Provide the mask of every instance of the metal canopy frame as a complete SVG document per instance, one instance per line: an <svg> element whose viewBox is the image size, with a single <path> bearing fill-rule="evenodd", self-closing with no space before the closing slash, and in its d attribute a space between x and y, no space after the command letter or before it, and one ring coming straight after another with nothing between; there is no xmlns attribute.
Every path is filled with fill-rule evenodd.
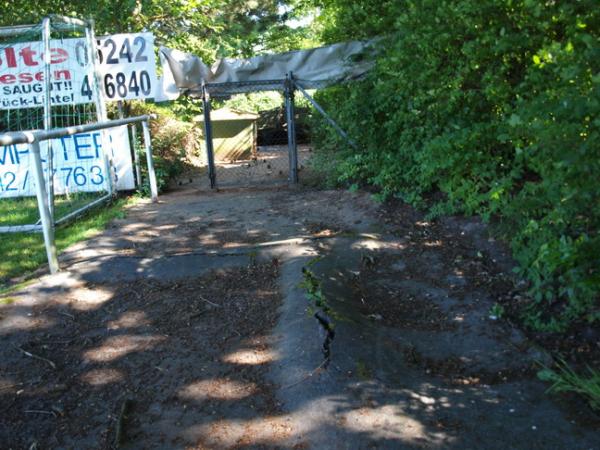
<svg viewBox="0 0 600 450"><path fill-rule="evenodd" d="M199 92L202 99L204 111L205 143L208 166L208 173L211 189L217 189L217 176L214 155L214 150L211 113L211 97L225 97L237 93L243 93L263 91L283 91L285 100L286 118L288 133L289 175L290 185L299 183L298 170L298 157L295 118L295 92L299 91L347 143L355 149L359 148L357 144L307 91L294 76L293 72L289 72L284 79L218 83L204 83ZM198 91L190 90L188 94L198 96Z"/></svg>

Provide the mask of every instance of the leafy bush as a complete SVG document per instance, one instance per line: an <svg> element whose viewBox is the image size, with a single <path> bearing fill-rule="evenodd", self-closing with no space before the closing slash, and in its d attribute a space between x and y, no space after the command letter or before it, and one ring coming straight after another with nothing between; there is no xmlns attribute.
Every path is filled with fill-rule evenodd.
<svg viewBox="0 0 600 450"><path fill-rule="evenodd" d="M560 331L579 319L597 323L600 318L600 185L596 176L600 171L600 9L594 0L571 2L541 2L533 0L410 0L395 2L368 0L359 4L337 0L322 0L324 37L330 41L385 34L376 68L366 81L321 92L319 97L364 149L359 152L351 151L332 134L319 129L316 134L321 143L321 152L335 153L339 162L332 170L329 177L344 183L366 182L379 187L381 197L396 196L420 207L429 206L431 216L450 213L477 214L496 223L511 243L520 274L530 280L533 304L526 313L527 323L537 329Z"/></svg>
<svg viewBox="0 0 600 450"><path fill-rule="evenodd" d="M152 146L157 185L160 192L168 186L169 182L184 171L186 164L190 163L193 158L197 157L200 150L201 137L199 128L190 122L178 119L172 105L165 107L158 106L150 103L134 103L131 107L131 115L152 114L157 114L157 119L150 122L150 128L152 140ZM146 158L143 148L139 147L135 150L139 152L142 165L142 177L145 181L142 188L145 193L149 192L147 169L145 165ZM138 138L142 137L138 133Z"/></svg>

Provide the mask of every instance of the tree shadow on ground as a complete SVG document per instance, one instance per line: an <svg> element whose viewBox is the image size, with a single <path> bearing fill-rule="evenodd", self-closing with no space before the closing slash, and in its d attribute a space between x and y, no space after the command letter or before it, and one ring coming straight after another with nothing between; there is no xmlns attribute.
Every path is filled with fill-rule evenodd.
<svg viewBox="0 0 600 450"><path fill-rule="evenodd" d="M16 302L2 307L0 397L4 417L0 425L0 441L8 448L104 448L114 446L120 423L124 448L330 448L333 442L339 448L566 448L592 447L597 439L581 428L572 427L542 395L543 387L528 380L499 380L495 383L456 384L428 371L428 365L410 363L415 354L406 352L407 342L437 347L438 330L419 330L421 334L406 334L406 324L363 321L376 311L357 309L360 321L346 310L348 320L338 320L331 363L324 369L321 327L307 311L308 304L299 285L303 266L320 253L338 255L313 267L329 280L328 292L361 304L360 297L388 295L360 278L401 279L400 272L416 277L418 270L388 272L399 260L386 261L386 252L374 254L381 267L362 267L354 280L351 267L370 257L374 247L364 247L365 239L347 228L365 217L350 214L329 195L310 193L291 200L288 191L260 200L261 192L215 194L204 198L184 195L172 204L147 205L132 213L132 217L88 244L91 254L74 255L68 271L14 295ZM408 263L411 250L431 267L447 264L426 239L393 248L392 253ZM426 301L441 301L431 287L413 283L414 295ZM451 279L431 269L422 282ZM119 412L127 399L132 400L124 421ZM390 243L376 237L366 241L385 247ZM472 358L474 354L458 348L456 357ZM343 215L346 221L335 222L336 215ZM390 294L388 301L403 301ZM338 251L352 248L351 254Z"/></svg>

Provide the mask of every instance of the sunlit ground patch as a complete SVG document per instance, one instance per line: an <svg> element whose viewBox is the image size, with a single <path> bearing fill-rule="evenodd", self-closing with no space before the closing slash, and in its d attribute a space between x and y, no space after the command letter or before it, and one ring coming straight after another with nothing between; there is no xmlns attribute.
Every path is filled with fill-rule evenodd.
<svg viewBox="0 0 600 450"><path fill-rule="evenodd" d="M447 443L448 437L443 433L434 433L428 432L426 428L422 423L406 414L396 405L386 405L373 408L364 407L352 410L347 413L343 416L343 426L348 429L358 433L368 433L372 438L379 439L398 439L404 442L415 442L435 444Z"/></svg>
<svg viewBox="0 0 600 450"><path fill-rule="evenodd" d="M117 320L110 321L107 326L109 329L114 330L124 328L131 328L146 325L149 323L146 313L139 311L127 311L120 316Z"/></svg>
<svg viewBox="0 0 600 450"><path fill-rule="evenodd" d="M406 248L406 244L399 242L391 242L383 241L372 239L366 239L355 242L350 247L355 250L402 250Z"/></svg>
<svg viewBox="0 0 600 450"><path fill-rule="evenodd" d="M75 309L81 311L92 310L97 308L99 306L113 298L113 292L110 291L104 288L97 287L93 289L85 288L77 288L69 293L68 298L71 302L70 305Z"/></svg>
<svg viewBox="0 0 600 450"><path fill-rule="evenodd" d="M100 347L84 352L84 359L97 362L106 362L121 358L131 353L150 350L165 339L163 336L146 336L125 335L121 336L109 337Z"/></svg>
<svg viewBox="0 0 600 450"><path fill-rule="evenodd" d="M99 386L107 384L120 382L125 378L122 372L116 369L94 369L82 375L81 377L84 382L94 386Z"/></svg>
<svg viewBox="0 0 600 450"><path fill-rule="evenodd" d="M242 349L230 353L223 358L224 362L232 364L249 365L258 365L271 362L276 358L273 352L266 349Z"/></svg>
<svg viewBox="0 0 600 450"><path fill-rule="evenodd" d="M190 427L186 432L186 436L192 440L198 440L201 445L199 448L245 448L260 445L265 445L269 448L288 448L284 444L293 430L290 416L270 416L247 420L218 420L207 424Z"/></svg>
<svg viewBox="0 0 600 450"><path fill-rule="evenodd" d="M256 392L257 386L253 383L247 383L219 378L203 380L192 383L179 391L178 396L183 399L192 400L216 399L223 400L238 400L250 396Z"/></svg>

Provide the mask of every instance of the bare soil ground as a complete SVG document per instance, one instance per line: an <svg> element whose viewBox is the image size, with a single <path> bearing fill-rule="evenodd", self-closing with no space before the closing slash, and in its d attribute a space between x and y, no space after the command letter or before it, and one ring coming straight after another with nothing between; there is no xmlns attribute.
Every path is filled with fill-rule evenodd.
<svg viewBox="0 0 600 450"><path fill-rule="evenodd" d="M130 285L122 283L97 285L86 283L66 295L59 292L42 304L34 306L29 314L33 319L31 327L3 336L1 397L3 406L0 439L4 448L110 448L123 445L139 448L169 448L188 441L203 449L203 435L220 435L218 420L226 416L247 417L274 415L279 409L270 384L264 377L265 366L271 359L269 333L275 322L281 298L276 285L277 261L273 263L216 271L204 277L161 283L154 280L142 280ZM182 436L179 430L192 423L197 431ZM247 431L239 433L238 442L252 440ZM280 428L273 433L284 435L286 429ZM125 417L119 416L125 403Z"/></svg>
<svg viewBox="0 0 600 450"><path fill-rule="evenodd" d="M489 319L489 308L498 300L523 295L510 273L513 264L506 249L489 237L484 225L470 219L449 218L434 224L403 204L380 206L366 193L273 187L210 192L193 184L162 197L160 204L139 204L98 237L72 247L61 258L66 271L11 295L14 302L0 306L0 410L0 447L16 449L127 448L219 449L224 448L447 448L600 449L599 419L579 398L549 396L534 375L539 363L549 357L510 321ZM303 266L313 270L332 309L335 328L329 364L324 364L323 344L327 336L300 286Z"/></svg>

